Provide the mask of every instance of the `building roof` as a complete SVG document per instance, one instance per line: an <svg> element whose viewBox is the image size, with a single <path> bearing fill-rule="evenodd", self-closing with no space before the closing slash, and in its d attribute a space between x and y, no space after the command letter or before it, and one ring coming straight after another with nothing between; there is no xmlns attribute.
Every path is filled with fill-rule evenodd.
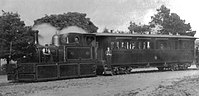
<svg viewBox="0 0 199 96"><path fill-rule="evenodd" d="M122 33L124 34L120 33L96 33L95 32L96 36L100 37L98 36L109 37L144 37L148 38L146 37L151 38L178 38L193 39L199 39L193 36L178 35L165 35L151 34L132 34Z"/></svg>

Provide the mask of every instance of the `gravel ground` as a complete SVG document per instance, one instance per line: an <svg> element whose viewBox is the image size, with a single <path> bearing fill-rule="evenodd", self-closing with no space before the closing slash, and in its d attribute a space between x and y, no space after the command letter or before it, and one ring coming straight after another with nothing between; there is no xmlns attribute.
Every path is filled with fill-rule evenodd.
<svg viewBox="0 0 199 96"><path fill-rule="evenodd" d="M199 76L195 76L197 77L186 77L178 81L171 82L173 83L171 85L161 84L154 90L149 94L147 95L150 96L199 96Z"/></svg>
<svg viewBox="0 0 199 96"><path fill-rule="evenodd" d="M132 74L121 75L109 76L100 76L88 78L70 79L44 82L24 83L10 83L6 80L6 76L0 76L0 96L55 96L199 96L199 72L198 70L176 71L170 71L160 72L152 71L148 71L149 69L148 68L146 72L136 72ZM155 69L150 69L153 70Z"/></svg>

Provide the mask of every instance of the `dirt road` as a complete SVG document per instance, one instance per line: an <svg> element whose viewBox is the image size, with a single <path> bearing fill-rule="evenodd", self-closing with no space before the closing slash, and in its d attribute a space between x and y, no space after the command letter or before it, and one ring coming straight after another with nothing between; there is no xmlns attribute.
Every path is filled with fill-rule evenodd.
<svg viewBox="0 0 199 96"><path fill-rule="evenodd" d="M88 78L70 79L66 80L52 81L45 82L29 83L8 83L8 81L6 81L5 76L1 76L0 79L0 93L4 96L155 96L153 95L160 96L166 96L170 92L164 93L168 88L166 87L170 86L174 86L178 82L189 80L187 78L191 79L199 76L199 70L188 70L186 71L170 71L160 72L154 71L136 72L132 74L121 75L109 76L100 76ZM158 70L153 68L152 68L150 69L146 69L149 70ZM144 70L142 69L136 69L136 71L139 70ZM159 95L161 94L166 94L166 95ZM172 92L176 93L175 91ZM194 93L197 94L197 92ZM182 95L177 95L180 96Z"/></svg>

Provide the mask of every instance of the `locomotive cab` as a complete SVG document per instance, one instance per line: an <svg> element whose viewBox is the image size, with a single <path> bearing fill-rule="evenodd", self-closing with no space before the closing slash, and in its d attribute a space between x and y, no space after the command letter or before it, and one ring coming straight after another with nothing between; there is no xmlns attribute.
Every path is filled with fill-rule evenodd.
<svg viewBox="0 0 199 96"><path fill-rule="evenodd" d="M80 46L95 46L96 39L94 34L89 34L83 33L85 34L79 33L69 33L67 34L61 34L60 37L60 41L61 45L72 45L76 44Z"/></svg>

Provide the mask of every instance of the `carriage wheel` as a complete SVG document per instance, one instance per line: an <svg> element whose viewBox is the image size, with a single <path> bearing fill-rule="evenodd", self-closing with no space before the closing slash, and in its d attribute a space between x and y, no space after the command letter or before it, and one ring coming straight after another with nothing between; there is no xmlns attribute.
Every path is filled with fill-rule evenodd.
<svg viewBox="0 0 199 96"><path fill-rule="evenodd" d="M175 71L179 70L178 64L174 64L170 66L171 71Z"/></svg>
<svg viewBox="0 0 199 96"><path fill-rule="evenodd" d="M164 67L157 67L159 71L164 71Z"/></svg>
<svg viewBox="0 0 199 96"><path fill-rule="evenodd" d="M196 68L199 69L199 64L196 64Z"/></svg>
<svg viewBox="0 0 199 96"><path fill-rule="evenodd" d="M119 70L118 67L112 67L112 71L113 75L118 75L119 74Z"/></svg>

